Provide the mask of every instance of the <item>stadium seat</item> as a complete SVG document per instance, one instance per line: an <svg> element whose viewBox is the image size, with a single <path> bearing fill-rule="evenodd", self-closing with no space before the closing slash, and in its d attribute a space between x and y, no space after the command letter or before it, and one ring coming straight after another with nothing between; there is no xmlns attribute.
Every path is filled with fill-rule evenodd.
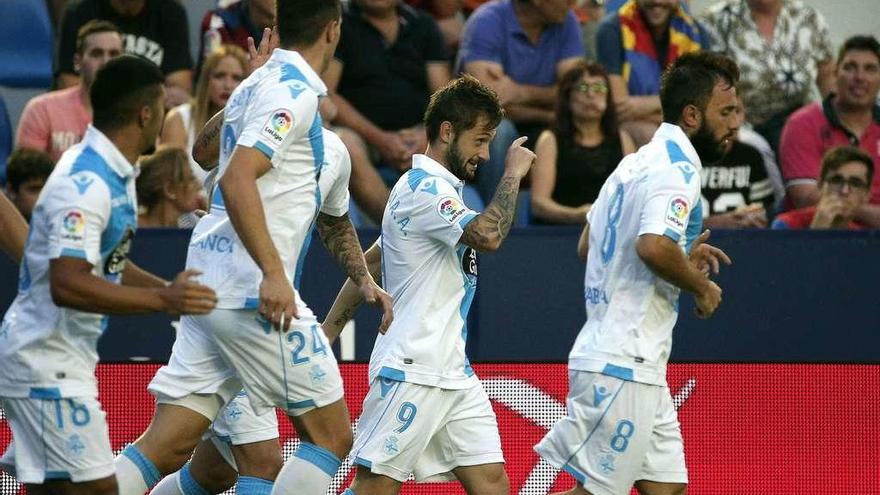
<svg viewBox="0 0 880 495"><path fill-rule="evenodd" d="M50 20L45 2L41 0L2 0L2 16L0 16L0 69L0 85L22 88L47 88L52 84L53 38Z"/></svg>
<svg viewBox="0 0 880 495"><path fill-rule="evenodd" d="M12 150L13 144L13 131L4 100L0 95L0 185L5 186L6 180L6 164L8 157Z"/></svg>

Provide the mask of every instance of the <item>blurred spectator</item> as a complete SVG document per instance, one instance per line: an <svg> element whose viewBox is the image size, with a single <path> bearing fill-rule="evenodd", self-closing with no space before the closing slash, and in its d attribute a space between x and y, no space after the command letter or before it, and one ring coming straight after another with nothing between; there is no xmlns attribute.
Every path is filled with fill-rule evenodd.
<svg viewBox="0 0 880 495"><path fill-rule="evenodd" d="M138 228L158 227L177 228L182 216L194 212L199 206L199 196L202 185L193 175L186 152L180 148L169 146L160 146L153 155L140 158L140 172L136 181L137 196L140 211L138 217Z"/></svg>
<svg viewBox="0 0 880 495"><path fill-rule="evenodd" d="M78 31L76 43L76 51L73 57L73 67L80 77L80 81L77 85L38 96L29 101L24 109L20 119L16 138L17 146L47 152L53 161L57 161L64 151L81 140L92 117L89 92L96 73L106 62L122 53L122 38L118 28L108 21L92 20L83 25Z"/></svg>
<svg viewBox="0 0 880 495"><path fill-rule="evenodd" d="M190 162L192 170L198 181L202 182L207 174L191 157L192 148L195 137L213 115L223 109L232 92L244 78L247 72L247 56L243 50L233 45L222 45L207 57L196 85L193 98L188 102L174 108L167 114L160 138L161 143L179 147L185 150Z"/></svg>
<svg viewBox="0 0 880 495"><path fill-rule="evenodd" d="M465 16L462 8L463 4L462 0L406 0L406 3L416 8L429 12L434 18L442 35L449 53L455 53L459 45L465 21Z"/></svg>
<svg viewBox="0 0 880 495"><path fill-rule="evenodd" d="M503 164L508 146L521 134L529 137L527 145L532 146L539 133L555 121L554 108L557 98L557 83L560 77L583 61L583 48L579 24L571 8L573 0L493 0L480 6L472 15L466 24L457 60L457 70L469 73L497 92L507 116L498 127L490 149L490 160L479 167L477 173L477 186L485 203L489 203L503 172Z"/></svg>
<svg viewBox="0 0 880 495"><path fill-rule="evenodd" d="M578 20L581 25L582 39L585 58L590 61L594 61L598 59L597 39L599 26L605 14L605 8L603 4L603 0L584 0L583 5L575 11L578 16Z"/></svg>
<svg viewBox="0 0 880 495"><path fill-rule="evenodd" d="M831 150L823 157L819 187L820 198L817 205L794 210L779 215L772 224L773 229L865 229L865 225L857 221L856 214L867 203L871 181L875 175L872 158L865 152L857 147L843 146Z"/></svg>
<svg viewBox="0 0 880 495"><path fill-rule="evenodd" d="M450 80L450 70L443 39L432 17L397 0L353 0L344 11L341 36L335 55L324 75L331 98L338 110L334 123L351 131L339 133L352 155L351 191L356 200L372 219L380 220L389 191L369 164L374 162L386 183L393 184L411 165L412 154L425 152L427 142L422 120L430 95Z"/></svg>
<svg viewBox="0 0 880 495"><path fill-rule="evenodd" d="M555 129L542 132L535 147L537 158L532 170L531 198L532 214L539 223L584 223L586 214L608 176L612 173L624 155L636 151L630 135L618 129L607 73L600 65L589 62L566 73L560 80Z"/></svg>
<svg viewBox="0 0 880 495"><path fill-rule="evenodd" d="M45 152L27 149L16 149L9 157L7 164L7 176L6 193L23 217L29 221L34 207L41 191L53 169L55 161Z"/></svg>
<svg viewBox="0 0 880 495"><path fill-rule="evenodd" d="M772 183L767 174L764 159L758 150L738 139L727 141L724 157L716 163L703 163L700 172L702 180L702 208L705 228L737 229L746 228L765 228L768 222L768 212L774 212L775 202Z"/></svg>
<svg viewBox="0 0 880 495"><path fill-rule="evenodd" d="M786 206L800 208L817 204L820 198L820 191L816 184L822 155L831 148L843 145L859 146L873 158L875 167L880 166L880 107L877 103L877 97L880 92L880 44L873 36L855 36L845 41L837 61L835 91L821 102L811 104L795 112L788 121L782 134L780 149L780 161L787 192ZM857 213L856 219L873 227L880 227L880 176L873 174L874 179L870 196L870 203L861 207Z"/></svg>
<svg viewBox="0 0 880 495"><path fill-rule="evenodd" d="M681 55L709 48L710 40L706 32L681 6L678 0L629 0L616 11L611 11L600 23L597 38L598 60L608 70L619 122L633 137L637 146L641 146L650 140L662 120L659 95L660 74Z"/></svg>
<svg viewBox="0 0 880 495"><path fill-rule="evenodd" d="M197 66L200 75L203 61L207 57L222 45L227 44L235 45L246 52L248 48L247 41L248 37L252 37L257 46L262 39L264 27L274 27L275 5L275 0L241 0L207 11L202 19L200 30L200 46Z"/></svg>
<svg viewBox="0 0 880 495"><path fill-rule="evenodd" d="M820 13L800 0L721 0L709 8L703 19L716 44L715 49L731 57L738 63L741 75L738 91L744 102L749 119L755 130L767 139L774 151L778 151L781 131L789 115L810 101L814 83L823 97L832 90L834 69L833 48L826 23Z"/></svg>
<svg viewBox="0 0 880 495"><path fill-rule="evenodd" d="M142 56L153 62L161 68L166 78L166 109L184 103L189 97L192 85L192 62L189 44L188 24L185 10L178 0L69 0L65 8L60 27L55 67L59 88L71 87L79 82L72 65L78 29L93 18L112 21L123 34L125 52Z"/></svg>

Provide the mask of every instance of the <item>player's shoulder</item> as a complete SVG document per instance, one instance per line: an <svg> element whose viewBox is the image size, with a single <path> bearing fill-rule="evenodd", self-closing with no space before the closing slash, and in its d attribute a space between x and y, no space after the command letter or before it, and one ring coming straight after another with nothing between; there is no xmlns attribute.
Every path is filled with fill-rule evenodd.
<svg viewBox="0 0 880 495"><path fill-rule="evenodd" d="M75 205L94 208L109 205L111 193L111 187L115 184L122 186L124 182L94 149L83 145L77 145L64 153L50 176L45 186L47 206L57 202L59 206L71 206Z"/></svg>
<svg viewBox="0 0 880 495"><path fill-rule="evenodd" d="M448 196L454 196L460 200L460 196L455 187L442 177L430 173L430 172L420 168L412 168L401 177L399 184L407 193L411 194L415 202L420 203L434 203L439 197Z"/></svg>

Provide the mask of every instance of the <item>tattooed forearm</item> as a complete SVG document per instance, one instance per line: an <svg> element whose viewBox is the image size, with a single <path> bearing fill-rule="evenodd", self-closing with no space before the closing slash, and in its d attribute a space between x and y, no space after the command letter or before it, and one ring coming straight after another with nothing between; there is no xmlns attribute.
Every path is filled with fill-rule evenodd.
<svg viewBox="0 0 880 495"><path fill-rule="evenodd" d="M340 217L319 213L316 224L320 236L327 249L334 257L339 265L353 281L360 283L361 279L368 273L363 253L355 230L350 221L347 213Z"/></svg>
<svg viewBox="0 0 880 495"><path fill-rule="evenodd" d="M216 167L218 162L220 141L219 137L224 119L224 111L222 110L216 114L207 122L202 130L197 136L193 144L192 153L194 159L204 170L209 171Z"/></svg>
<svg viewBox="0 0 880 495"><path fill-rule="evenodd" d="M497 188L492 200L485 210L466 226L461 242L481 251L491 251L497 249L509 233L515 213L520 182L520 178L510 177L503 177Z"/></svg>

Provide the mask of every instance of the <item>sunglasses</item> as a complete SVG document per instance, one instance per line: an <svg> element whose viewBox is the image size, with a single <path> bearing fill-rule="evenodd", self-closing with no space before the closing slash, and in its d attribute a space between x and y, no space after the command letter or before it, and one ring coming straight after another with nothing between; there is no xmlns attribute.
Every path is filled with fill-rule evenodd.
<svg viewBox="0 0 880 495"><path fill-rule="evenodd" d="M608 86L604 82L590 83L585 82L581 82L574 86L575 90L581 93L606 94L608 91Z"/></svg>
<svg viewBox="0 0 880 495"><path fill-rule="evenodd" d="M844 185L848 186L852 190L856 190L865 191L869 188L869 184L865 181L857 177L846 177L842 175L832 175L823 181L833 188L839 190L843 189Z"/></svg>

